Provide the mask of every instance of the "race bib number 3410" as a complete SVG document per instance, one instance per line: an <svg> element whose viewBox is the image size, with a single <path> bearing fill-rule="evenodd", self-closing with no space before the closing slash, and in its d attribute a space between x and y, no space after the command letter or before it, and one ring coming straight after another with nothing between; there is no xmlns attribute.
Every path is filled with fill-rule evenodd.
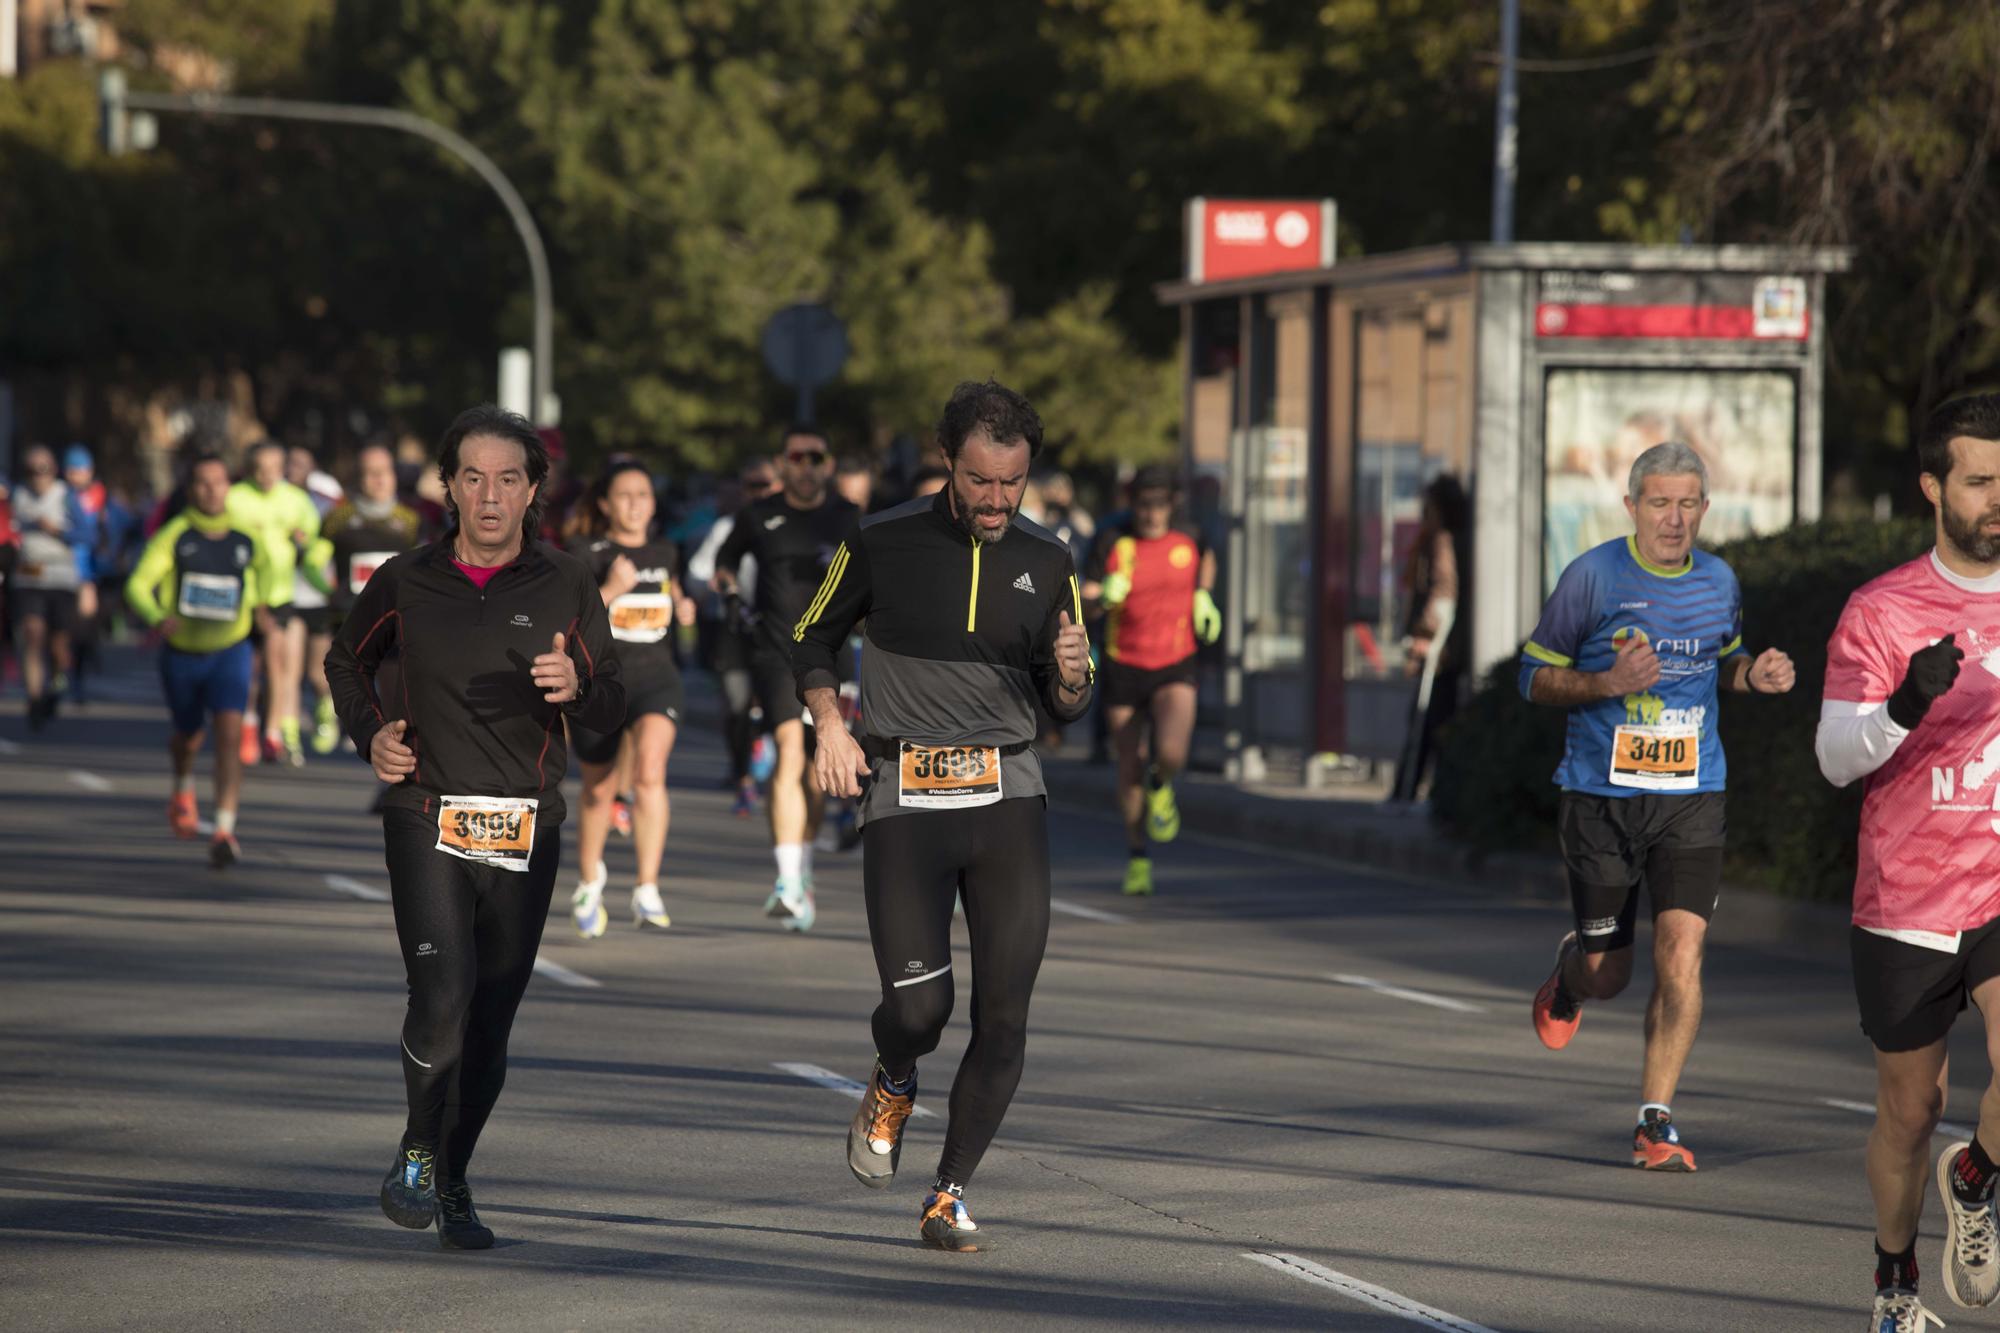
<svg viewBox="0 0 2000 1333"><path fill-rule="evenodd" d="M1002 799L1001 755L995 746L929 746L904 743L899 753L899 805L914 808L968 808L995 803Z"/></svg>
<svg viewBox="0 0 2000 1333"><path fill-rule="evenodd" d="M533 847L537 799L446 795L439 799L437 849L459 857L516 872L527 872Z"/></svg>
<svg viewBox="0 0 2000 1333"><path fill-rule="evenodd" d="M1700 781L1700 733L1696 728L1624 726L1615 729L1609 780L1614 785L1651 790L1674 791L1695 789Z"/></svg>

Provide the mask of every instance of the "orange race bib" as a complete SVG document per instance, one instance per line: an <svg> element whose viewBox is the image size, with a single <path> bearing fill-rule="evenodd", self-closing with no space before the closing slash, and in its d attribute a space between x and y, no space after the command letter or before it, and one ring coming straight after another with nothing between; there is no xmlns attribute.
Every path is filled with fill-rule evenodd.
<svg viewBox="0 0 2000 1333"><path fill-rule="evenodd" d="M533 847L535 821L538 802L535 798L506 798L446 795L439 798L438 819L439 836L435 849L466 859L517 872L527 872Z"/></svg>
<svg viewBox="0 0 2000 1333"><path fill-rule="evenodd" d="M1002 799L1001 754L996 746L928 746L904 742L899 753L899 805L915 808L968 808L995 803Z"/></svg>
<svg viewBox="0 0 2000 1333"><path fill-rule="evenodd" d="M1700 734L1697 728L1623 725L1616 728L1611 754L1609 780L1613 785L1661 791L1693 790L1700 781Z"/></svg>
<svg viewBox="0 0 2000 1333"><path fill-rule="evenodd" d="M658 593L628 593L615 598L607 610L613 639L626 642L653 643L663 640L670 629L673 611L673 600L669 595Z"/></svg>

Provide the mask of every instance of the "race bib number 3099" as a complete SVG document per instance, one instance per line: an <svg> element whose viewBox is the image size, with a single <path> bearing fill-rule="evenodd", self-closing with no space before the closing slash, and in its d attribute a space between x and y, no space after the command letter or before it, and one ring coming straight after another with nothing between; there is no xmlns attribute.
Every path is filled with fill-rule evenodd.
<svg viewBox="0 0 2000 1333"><path fill-rule="evenodd" d="M535 821L538 802L536 798L504 798L446 795L439 799L437 849L462 858L517 872L527 872L533 847Z"/></svg>

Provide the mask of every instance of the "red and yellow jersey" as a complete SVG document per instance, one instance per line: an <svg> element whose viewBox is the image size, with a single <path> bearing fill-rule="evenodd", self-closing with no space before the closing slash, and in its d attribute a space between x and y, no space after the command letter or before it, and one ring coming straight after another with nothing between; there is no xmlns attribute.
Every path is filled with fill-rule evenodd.
<svg viewBox="0 0 2000 1333"><path fill-rule="evenodd" d="M1193 624L1193 600L1199 581L1203 550L1198 538L1184 531L1171 528L1163 537L1139 538L1126 529L1100 534L1098 550L1102 553L1094 578L1120 572L1130 578L1130 591L1123 604L1108 611L1103 649L1113 661L1142 670L1156 670L1179 663L1195 653L1197 645Z"/></svg>

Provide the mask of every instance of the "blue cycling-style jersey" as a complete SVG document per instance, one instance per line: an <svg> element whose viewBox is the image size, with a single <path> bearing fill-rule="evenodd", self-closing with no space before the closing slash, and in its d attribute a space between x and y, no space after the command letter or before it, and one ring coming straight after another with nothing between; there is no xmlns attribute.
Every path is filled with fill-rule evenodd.
<svg viewBox="0 0 2000 1333"><path fill-rule="evenodd" d="M1720 661L1741 652L1741 600L1737 579L1724 561L1697 549L1688 564L1671 571L1644 560L1630 536L1593 547L1566 567L1522 656L1518 688L1529 698L1534 673L1547 665L1599 673L1612 667L1618 646L1634 635L1652 646L1660 661L1661 677L1648 691L1570 708L1565 754L1554 780L1564 789L1616 798L1651 792L1722 791L1727 769L1715 722Z"/></svg>

